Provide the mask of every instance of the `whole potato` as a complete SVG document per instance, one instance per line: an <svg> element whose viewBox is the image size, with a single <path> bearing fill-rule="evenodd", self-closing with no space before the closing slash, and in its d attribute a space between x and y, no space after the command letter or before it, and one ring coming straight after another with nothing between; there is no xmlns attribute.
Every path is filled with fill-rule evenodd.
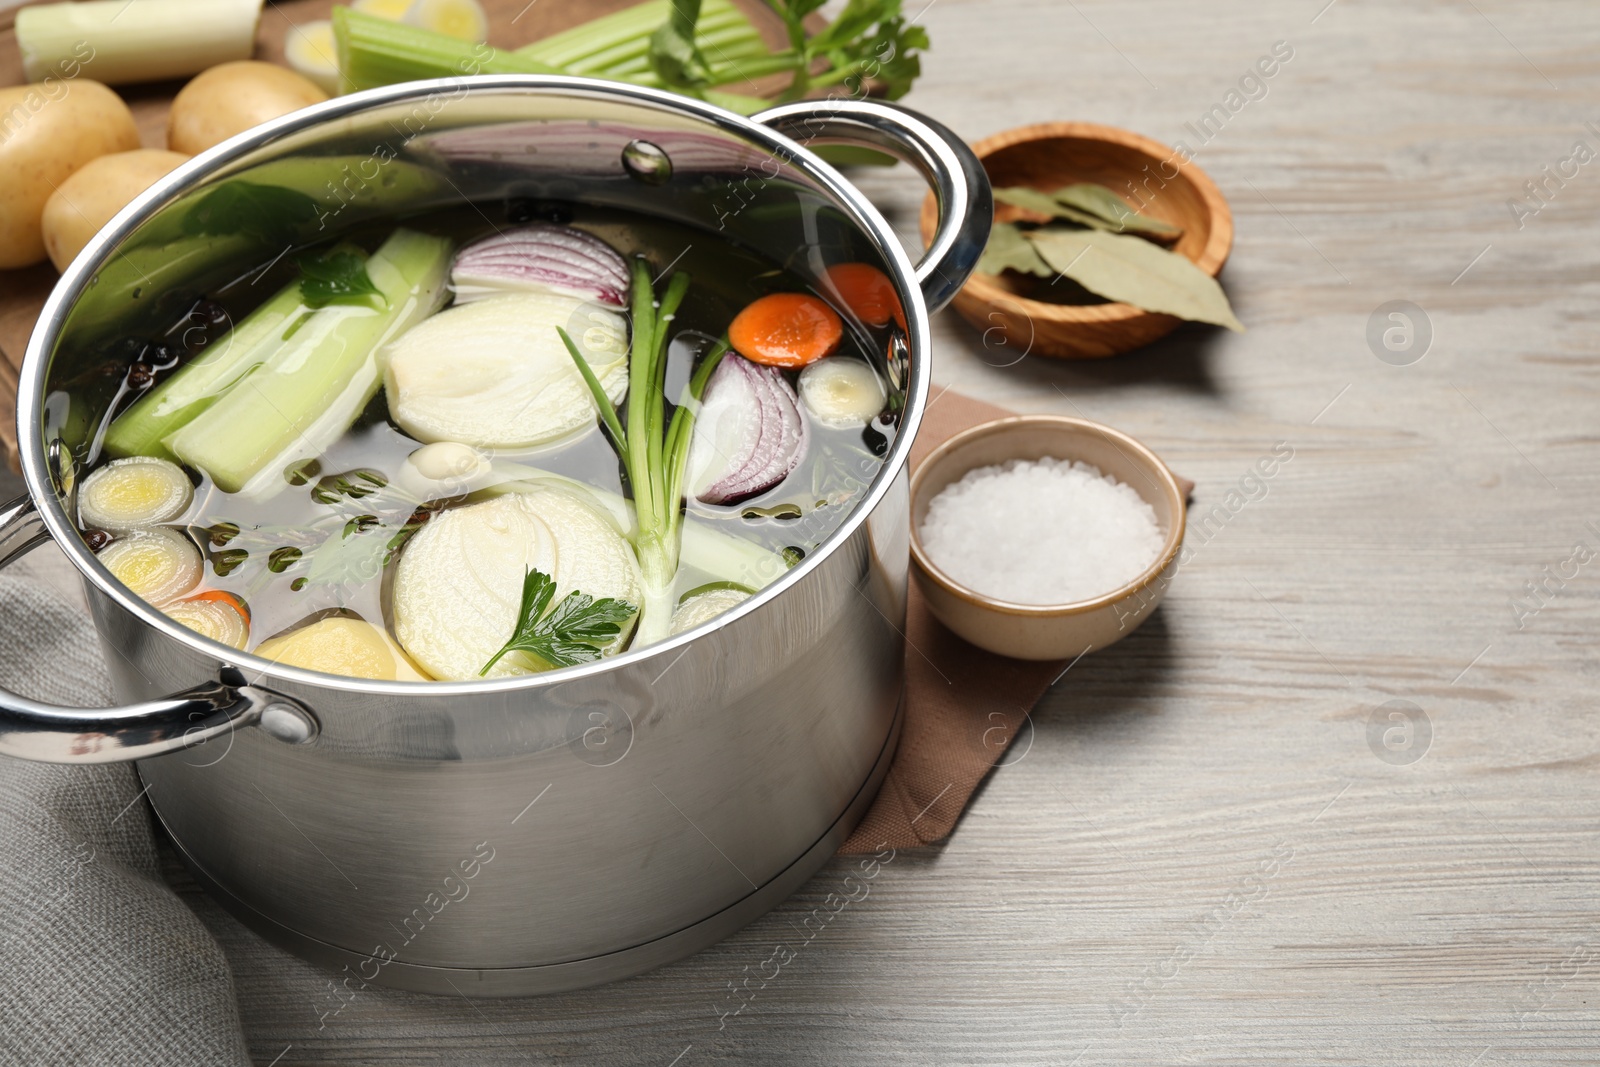
<svg viewBox="0 0 1600 1067"><path fill-rule="evenodd" d="M91 160L105 154L138 148L140 138L130 109L112 90L99 83L80 78L69 81L54 79L38 84L0 89L0 270L31 265L47 256L40 223L45 203L64 180Z"/></svg>
<svg viewBox="0 0 1600 1067"><path fill-rule="evenodd" d="M186 84L173 101L168 119L167 142L169 149L194 155L265 121L327 99L327 94L308 79L290 70L269 63L245 60L226 63L207 69Z"/></svg>
<svg viewBox="0 0 1600 1067"><path fill-rule="evenodd" d="M96 233L123 207L158 179L189 158L184 154L158 149L138 149L101 156L90 161L62 182L45 204L42 215L43 238L49 257L58 270L63 270Z"/></svg>

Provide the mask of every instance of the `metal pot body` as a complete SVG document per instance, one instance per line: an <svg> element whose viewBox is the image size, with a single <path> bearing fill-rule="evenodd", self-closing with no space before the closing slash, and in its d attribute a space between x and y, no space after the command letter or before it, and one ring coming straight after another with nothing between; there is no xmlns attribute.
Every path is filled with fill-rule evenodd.
<svg viewBox="0 0 1600 1067"><path fill-rule="evenodd" d="M24 362L20 430L30 497L0 512L0 562L52 536L81 570L123 708L56 709L6 695L0 713L0 751L33 758L86 762L138 758L150 801L196 875L249 925L295 951L346 970L345 984L372 982L444 993L511 995L574 988L638 972L697 950L774 906L829 857L871 801L898 738L908 553L907 454L928 390L927 304L942 304L970 270L988 228L988 189L969 153L936 123L869 101L792 105L750 119L653 91L569 78L501 77L418 83L346 97L281 119L195 158L127 208L67 272L42 316ZM464 203L500 208L508 200L617 206L695 227L707 242L737 241L813 278L841 256L878 265L896 283L907 326L888 368L904 407L901 431L854 513L818 550L731 613L661 644L549 675L482 683L375 683L282 667L204 640L133 597L93 559L68 519L77 473L107 400L93 385L114 323L169 321L173 307L238 270L304 244ZM887 148L918 164L947 204L946 225L922 266L913 267L882 219L839 174L782 131Z"/></svg>

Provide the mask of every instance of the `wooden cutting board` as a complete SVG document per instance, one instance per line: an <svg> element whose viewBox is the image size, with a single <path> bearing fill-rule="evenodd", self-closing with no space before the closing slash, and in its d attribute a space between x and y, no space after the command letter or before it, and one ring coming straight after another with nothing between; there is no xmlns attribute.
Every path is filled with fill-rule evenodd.
<svg viewBox="0 0 1600 1067"><path fill-rule="evenodd" d="M15 421L17 369L38 314L57 278L56 270L48 262L18 270L0 270L0 454L14 471L17 466ZM482 0L490 20L490 44L500 48L516 48L600 16L631 6L636 0ZM329 17L333 0L282 0L265 4L257 34L256 59L282 63L285 35L292 25ZM184 82L178 81L116 88L135 114L144 147L165 148L165 123L171 99ZM0 87L22 84L24 80L15 36L10 24L16 4L0 0ZM772 47L784 47L783 27L772 10L758 0L734 0L750 17ZM734 87L733 91L755 91L755 87Z"/></svg>

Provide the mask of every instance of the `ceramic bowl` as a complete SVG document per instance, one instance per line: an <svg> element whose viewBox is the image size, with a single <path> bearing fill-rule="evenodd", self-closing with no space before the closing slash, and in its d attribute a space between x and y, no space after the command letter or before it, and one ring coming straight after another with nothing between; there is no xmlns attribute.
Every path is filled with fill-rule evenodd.
<svg viewBox="0 0 1600 1067"><path fill-rule="evenodd" d="M989 651L1021 660L1069 659L1111 645L1133 631L1161 601L1175 571L1185 528L1185 493L1163 461L1136 439L1102 424L1065 416L1033 415L1004 418L981 424L954 436L932 451L916 470L911 483L911 549L918 584L935 616L960 637ZM919 534L931 500L947 486L975 468L1016 459L1035 460L1046 457L1087 462L1135 489L1154 511L1166 536L1159 557L1133 581L1094 599L1055 605L1018 604L991 597L954 581L929 560Z"/></svg>
<svg viewBox="0 0 1600 1067"><path fill-rule="evenodd" d="M1174 149L1130 131L1087 123L1067 122L1027 126L996 134L973 145L994 187L1027 186L1047 192L1075 182L1093 182L1109 187L1142 213L1182 227L1184 232L1173 248L1216 277L1232 248L1233 222L1227 202L1211 179L1194 162L1184 162ZM1003 338L1007 351L1061 358L1097 358L1119 354L1155 341L1175 329L1183 320L1120 303L1072 305L1031 299L1045 281L1008 272L1001 275L973 274L953 302L960 315L985 333L986 344L998 346ZM925 243L932 239L938 208L931 195L921 210L921 230ZM996 221L1009 221L1027 213L997 203Z"/></svg>

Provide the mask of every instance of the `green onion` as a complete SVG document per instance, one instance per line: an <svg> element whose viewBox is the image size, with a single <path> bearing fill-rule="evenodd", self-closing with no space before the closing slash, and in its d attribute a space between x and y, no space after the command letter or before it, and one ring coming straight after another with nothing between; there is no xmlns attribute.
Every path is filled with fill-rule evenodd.
<svg viewBox="0 0 1600 1067"><path fill-rule="evenodd" d="M633 498L636 523L633 536L646 592L635 642L636 648L668 636L675 604L672 592L681 553L683 509L682 485L696 409L706 383L728 346L719 342L695 370L682 401L666 420L665 378L670 325L691 283L686 272L674 272L658 302L645 259L633 260L631 294L633 331L630 355L626 428L570 337L558 327L558 332L589 388L626 471Z"/></svg>

